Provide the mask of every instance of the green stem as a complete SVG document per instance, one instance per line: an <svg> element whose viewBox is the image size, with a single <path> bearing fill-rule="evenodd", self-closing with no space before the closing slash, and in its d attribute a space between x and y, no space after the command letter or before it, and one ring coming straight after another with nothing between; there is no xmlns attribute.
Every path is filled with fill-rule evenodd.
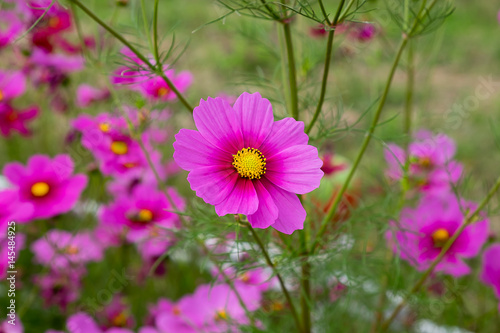
<svg viewBox="0 0 500 333"><path fill-rule="evenodd" d="M321 86L320 96L313 118L309 124L305 132L307 135L311 131L321 112L324 101L329 73L330 66L332 54L333 43L335 32L335 27L338 23L339 17L345 2L345 0L341 0L334 19L333 24L333 30L329 30L327 45L325 60L323 76ZM323 2L320 0L319 2L326 21L330 27L331 25L326 12L323 5Z"/></svg>
<svg viewBox="0 0 500 333"><path fill-rule="evenodd" d="M155 0L154 8L153 27L153 32L154 54L156 62L156 64L159 68L159 70L163 72L162 65L160 61L159 51L158 46L158 12L159 0Z"/></svg>
<svg viewBox="0 0 500 333"><path fill-rule="evenodd" d="M289 86L291 102L291 108L290 112L293 118L297 120L299 119L298 102L298 96L296 74L296 69L294 51L291 33L290 24L287 22L283 22L283 26L284 32L285 42L287 50L288 66L288 72Z"/></svg>
<svg viewBox="0 0 500 333"><path fill-rule="evenodd" d="M130 43L116 31L104 22L78 0L68 0L75 4L90 17L117 39L126 46L145 64L149 67L152 72L160 76L167 84L171 90L175 93L177 97L180 101L185 107L188 111L193 112L193 108L187 101L183 96L172 83L169 78L165 75L163 71L159 71L153 64Z"/></svg>
<svg viewBox="0 0 500 333"><path fill-rule="evenodd" d="M304 229L300 234L300 238L302 251L301 256L302 261L301 274L302 272L301 281L301 298L302 320L305 333L311 333L311 292L310 283L311 269L311 265L308 261L308 251L306 229Z"/></svg>
<svg viewBox="0 0 500 333"><path fill-rule="evenodd" d="M420 290L420 289L434 270L444 257L448 251L467 226L475 222L475 219L496 193L500 187L500 176L494 185L490 190L487 195L473 213L464 220L460 227L452 236L443 247L439 255L432 263L413 287L408 294L394 310L387 320L381 325L381 332L385 332L396 317L406 304L411 296Z"/></svg>
<svg viewBox="0 0 500 333"><path fill-rule="evenodd" d="M272 261L265 247L260 238L252 226L248 224L249 229L251 232L253 237L261 251L264 257L267 264L272 270L278 279L280 286L285 297L290 307L291 313L299 331L300 332L304 332L297 312L291 297L284 283L284 281L277 269L275 265Z"/></svg>
<svg viewBox="0 0 500 333"><path fill-rule="evenodd" d="M153 47L150 34L150 28L148 22L146 10L145 0L141 0L141 8L142 12L144 29L146 34L149 46L152 51Z"/></svg>
<svg viewBox="0 0 500 333"><path fill-rule="evenodd" d="M412 41L410 41L408 45L407 72L407 86L405 106L404 129L406 136L407 144L411 140L412 132L412 124L413 104L414 82L414 62Z"/></svg>
<svg viewBox="0 0 500 333"><path fill-rule="evenodd" d="M382 111L385 105L395 72L399 63L403 51L409 40L405 37L404 37L401 42L394 60L378 107L372 120L370 128L366 134L360 150L346 179L341 189L337 194L333 203L327 214L323 220L310 252L314 252L316 248L319 244L320 240L333 216L334 216L343 196L347 189L360 163L376 129Z"/></svg>

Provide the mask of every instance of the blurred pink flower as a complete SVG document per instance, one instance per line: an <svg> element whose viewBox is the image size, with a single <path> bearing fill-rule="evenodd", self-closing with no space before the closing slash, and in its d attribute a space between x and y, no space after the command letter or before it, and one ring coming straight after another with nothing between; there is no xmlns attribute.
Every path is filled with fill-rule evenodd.
<svg viewBox="0 0 500 333"><path fill-rule="evenodd" d="M154 75L148 72L142 71L136 81L135 88L144 95L144 97L154 100L170 101L177 98L176 94L172 90L164 80L164 79L159 76ZM164 72L166 77L170 79L175 88L181 93L185 92L192 82L192 74L186 71L176 74L174 69L169 69Z"/></svg>
<svg viewBox="0 0 500 333"><path fill-rule="evenodd" d="M482 272L480 277L483 283L493 288L496 296L500 301L500 244L495 244L491 246L484 252L482 266ZM499 304L499 312L500 310L500 302Z"/></svg>
<svg viewBox="0 0 500 333"><path fill-rule="evenodd" d="M38 108L34 107L29 108L24 110L17 110L12 107L9 102L4 103L0 102L0 131L3 136L7 137L14 131L18 132L24 136L29 136L31 133L29 129L27 128L25 123L34 119L38 114Z"/></svg>
<svg viewBox="0 0 500 333"><path fill-rule="evenodd" d="M461 164L453 160L456 149L455 144L452 139L443 134L434 135L427 131L419 131L415 136L415 140L409 146L409 159L406 155L404 149L394 144L389 144L385 150L385 158L388 164L387 176L392 179L399 180L403 178L405 165L409 162L408 176L412 185L416 186L420 191L435 193L446 193L450 188L450 184L456 183L461 177L463 168Z"/></svg>
<svg viewBox="0 0 500 333"><path fill-rule="evenodd" d="M386 238L392 250L419 270L427 269L440 252L442 248L458 229L464 221L465 217L461 210L461 205L472 211L476 205L465 201L460 204L453 194L449 193L447 195L437 196L424 196L416 209L406 208L402 210L399 222L390 221L390 229L386 234ZM471 273L469 268L461 259L466 258L472 258L478 255L488 236L488 220L484 217L479 221L475 222L465 228L434 270L457 277Z"/></svg>
<svg viewBox="0 0 500 333"><path fill-rule="evenodd" d="M222 98L201 100L200 105L194 109L194 120L198 131L183 129L176 135L174 158L181 168L189 171L188 180L193 190L206 202L215 206L216 213L220 216L228 214L245 214L254 228L266 228L270 226L281 232L289 234L298 229L302 229L306 213L296 194L305 194L317 188L323 175L321 170L322 162L315 147L308 145L308 137L304 132L304 124L288 117L275 123L271 103L257 93L253 94L243 93L232 107Z"/></svg>
<svg viewBox="0 0 500 333"><path fill-rule="evenodd" d="M82 84L77 88L76 95L77 93L76 101L76 105L82 108L90 106L94 102L104 100L110 97L110 93L108 89L99 89L87 84Z"/></svg>
<svg viewBox="0 0 500 333"><path fill-rule="evenodd" d="M81 268L71 268L73 269L61 270L52 270L47 274L35 276L34 282L40 289L40 294L43 298L47 306L55 305L61 308L64 312L69 304L77 300L80 294L80 289L82 286L81 281L81 277L84 273Z"/></svg>
<svg viewBox="0 0 500 333"><path fill-rule="evenodd" d="M24 28L24 24L23 23L14 12L4 10L0 12L0 49L8 45L16 39L22 32Z"/></svg>
<svg viewBox="0 0 500 333"><path fill-rule="evenodd" d="M41 264L46 265L55 270L66 270L71 267L80 267L88 262L95 261L99 261L103 259L103 248L96 242L94 237L88 232L81 232L74 234L70 232L62 230L52 229L44 236L33 243L31 249L35 256L35 261Z"/></svg>
<svg viewBox="0 0 500 333"><path fill-rule="evenodd" d="M101 329L94 320L91 316L83 312L80 312L75 314L68 318L66 326L69 333L133 333L133 331L128 329L120 328Z"/></svg>
<svg viewBox="0 0 500 333"><path fill-rule="evenodd" d="M0 102L4 102L9 101L25 93L26 87L26 81L25 77L23 73L19 71L6 71L0 70Z"/></svg>
<svg viewBox="0 0 500 333"><path fill-rule="evenodd" d="M130 306L124 302L124 299L121 295L117 294L113 296L113 297L110 303L105 306L102 311L97 312L96 317L100 327L104 330L115 327L122 328L134 328L135 324L134 318L131 312Z"/></svg>
<svg viewBox="0 0 500 333"><path fill-rule="evenodd" d="M51 160L48 156L42 155L34 155L28 160L27 167L18 162L14 162L7 164L4 168L3 173L7 179L11 182L18 194L20 203L29 203L33 205L34 211L31 219L36 219L49 218L70 211L75 205L87 184L87 177L82 174L73 175L74 165L72 159L67 155L59 155Z"/></svg>

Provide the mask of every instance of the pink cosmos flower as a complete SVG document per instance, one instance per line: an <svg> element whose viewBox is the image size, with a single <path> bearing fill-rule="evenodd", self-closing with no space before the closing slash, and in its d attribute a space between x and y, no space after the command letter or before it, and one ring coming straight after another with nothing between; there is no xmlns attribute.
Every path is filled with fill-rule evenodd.
<svg viewBox="0 0 500 333"><path fill-rule="evenodd" d="M48 156L42 155L34 155L28 160L27 167L18 162L9 163L4 167L3 174L13 185L18 194L20 203L29 203L33 205L34 211L31 219L38 219L49 218L70 211L75 205L87 184L87 177L82 174L73 175L74 165L72 159L67 155L59 155L51 160Z"/></svg>
<svg viewBox="0 0 500 333"><path fill-rule="evenodd" d="M480 277L483 283L493 288L496 296L500 300L500 244L494 244L485 251L483 257L482 268L482 272ZM499 312L500 310L500 302L499 304Z"/></svg>
<svg viewBox="0 0 500 333"><path fill-rule="evenodd" d="M361 25L357 23L354 27L353 31L351 32L351 36L355 39L361 42L366 42L374 38L377 31L374 25L369 23L362 23Z"/></svg>
<svg viewBox="0 0 500 333"><path fill-rule="evenodd" d="M7 223L11 221L18 223L28 222L33 214L34 209L32 204L30 203L19 202L19 193L14 190L4 190L0 192L0 235L6 234L7 230Z"/></svg>
<svg viewBox="0 0 500 333"><path fill-rule="evenodd" d="M8 102L4 103L0 102L0 131L3 136L8 137L12 131L16 131L25 136L29 136L32 132L27 128L25 123L35 118L38 114L38 108L34 107L29 108L24 110L17 110L12 107Z"/></svg>
<svg viewBox="0 0 500 333"><path fill-rule="evenodd" d="M175 303L163 304L162 311L156 316L156 326L160 332L192 333L197 332L239 332L238 325L248 324L248 319L236 295L228 285L222 284L213 286L206 285L199 286L193 294L184 296L179 302ZM238 292L249 311L254 311L260 306L261 298L261 293L254 287L237 285Z"/></svg>
<svg viewBox="0 0 500 333"><path fill-rule="evenodd" d="M172 90L160 76L152 75L151 73L142 71L140 74L141 76L136 79L136 85L133 86L147 98L154 100L170 101L177 98L176 94ZM178 91L184 93L191 84L192 80L192 74L186 71L176 74L174 69L169 69L164 72Z"/></svg>
<svg viewBox="0 0 500 333"><path fill-rule="evenodd" d="M101 329L94 320L87 314L83 312L79 312L71 316L67 321L66 325L69 333L133 333L133 331L128 329L118 328L105 329Z"/></svg>
<svg viewBox="0 0 500 333"><path fill-rule="evenodd" d="M105 306L103 310L97 313L96 317L100 325L101 329L106 329L115 327L122 328L133 328L135 325L135 321L133 315L132 317L130 306L124 302L124 298L120 295L114 295L110 303Z"/></svg>
<svg viewBox="0 0 500 333"><path fill-rule="evenodd" d="M386 234L389 245L400 257L413 265L419 270L425 270L439 254L445 243L449 240L462 224L465 218L458 201L452 193L446 195L438 196L424 196L416 209L406 208L401 212L401 216L398 222L390 221L391 229ZM461 259L466 258L476 257L488 238L488 220L482 216L480 220L466 227L437 266L435 270L458 277L470 273L470 269ZM462 201L461 205L470 211L475 210L475 205L469 202Z"/></svg>
<svg viewBox="0 0 500 333"><path fill-rule="evenodd" d="M24 328L21 321L20 321L17 316L15 320L15 325L13 325L9 323L10 319L4 320L4 321L0 323L0 332L5 333L22 333L24 332Z"/></svg>
<svg viewBox="0 0 500 333"><path fill-rule="evenodd" d="M235 268L229 267L224 270L226 276L227 276L237 284L241 284L245 285L255 286L262 292L266 291L277 282L276 278L273 278L271 273L263 268L259 267L252 269L246 270L239 274L236 274ZM225 282L224 276L220 272L218 268L214 269L214 274L221 282Z"/></svg>
<svg viewBox="0 0 500 333"><path fill-rule="evenodd" d="M0 102L5 102L15 98L21 95L25 92L26 88L26 80L24 74L19 71L0 71Z"/></svg>
<svg viewBox="0 0 500 333"><path fill-rule="evenodd" d="M81 84L77 89L76 95L77 93L76 104L77 106L82 108L90 106L94 102L104 100L109 98L110 94L109 90L105 89L97 89L90 85L86 84Z"/></svg>
<svg viewBox="0 0 500 333"><path fill-rule="evenodd" d="M434 135L427 131L419 131L415 137L415 141L410 144L408 149L409 153L409 157L407 157L404 149L394 144L389 144L385 151L385 158L389 167L386 173L388 177L395 180L399 180L403 178L405 165L409 162L408 176L410 180L420 191L436 193L447 192L450 188L450 184L454 184L460 179L463 168L461 164L453 160L456 149L455 144L452 139L443 134Z"/></svg>
<svg viewBox="0 0 500 333"><path fill-rule="evenodd" d="M24 27L24 25L15 13L8 11L3 10L0 14L0 49L8 45L16 39L21 33Z"/></svg>
<svg viewBox="0 0 500 333"><path fill-rule="evenodd" d="M215 206L218 216L229 214L246 214L253 227L260 228L272 227L281 232L289 234L298 229L302 229L306 214L296 194L308 193L318 187L323 174L321 170L322 162L315 147L308 145L308 138L304 131L304 124L289 117L274 123L272 107L270 102L258 93L251 94L243 93L232 107L221 98L201 100L199 106L194 109L194 120L198 131L183 129L176 135L174 158L180 167L190 172L188 178L192 189L206 202Z"/></svg>
<svg viewBox="0 0 500 333"><path fill-rule="evenodd" d="M35 260L40 264L47 265L56 270L67 269L70 267L80 267L87 262L103 260L103 250L101 246L97 244L93 236L88 232L84 232L73 234L67 231L52 229L43 237L39 239L32 244L31 249L35 256Z"/></svg>
<svg viewBox="0 0 500 333"><path fill-rule="evenodd" d="M123 195L119 197L111 204L102 208L98 214L100 220L107 224L126 226L131 229L127 237L130 241L135 241L142 240L152 232L151 227L168 228L177 228L179 225L179 219L177 214L170 211L173 209L169 201L164 193L148 186L138 185L130 195ZM183 210L185 206L184 200L172 188L168 190L178 209Z"/></svg>
<svg viewBox="0 0 500 333"><path fill-rule="evenodd" d="M134 241L137 245L138 250L142 257L145 261L154 263L159 257L163 254L175 243L176 239L173 233L169 230L159 227L153 226L147 230L147 233L143 232L139 233L131 231L132 234L135 233L134 237Z"/></svg>
<svg viewBox="0 0 500 333"><path fill-rule="evenodd" d="M40 289L40 294L43 298L47 306L55 305L59 307L64 311L65 311L68 305L78 299L80 293L79 291L82 286L80 277L85 273L80 269L73 269L75 268L66 271L52 270L47 274L36 276L35 275L34 282Z"/></svg>

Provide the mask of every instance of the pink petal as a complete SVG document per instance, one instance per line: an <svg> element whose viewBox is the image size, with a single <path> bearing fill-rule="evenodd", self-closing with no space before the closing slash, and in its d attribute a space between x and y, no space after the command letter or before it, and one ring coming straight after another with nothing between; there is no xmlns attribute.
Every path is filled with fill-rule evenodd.
<svg viewBox="0 0 500 333"><path fill-rule="evenodd" d="M273 224L276 220L278 216L278 208L275 203L273 199L263 184L260 180L255 180L254 184L257 194L259 202L259 206L257 210L254 214L248 216L248 220L253 228L266 228Z"/></svg>
<svg viewBox="0 0 500 333"><path fill-rule="evenodd" d="M255 213L258 207L259 202L257 194L254 186L251 180L240 178L237 181L233 190L227 197L225 200L215 206L216 213L220 216L223 216L227 214L242 214L249 215Z"/></svg>
<svg viewBox="0 0 500 333"><path fill-rule="evenodd" d="M266 158L269 158L283 150L292 146L299 145L306 145L308 142L308 137L304 132L304 123L291 118L286 118L274 123L271 131L259 149L263 153Z"/></svg>
<svg viewBox="0 0 500 333"><path fill-rule="evenodd" d="M175 162L182 168L189 171L200 167L211 166L231 166L233 156L211 144L197 131L185 129L181 129L175 137L176 140L173 145L175 151L173 155Z"/></svg>
<svg viewBox="0 0 500 333"><path fill-rule="evenodd" d="M3 175L13 184L20 184L22 181L26 176L26 171L25 166L18 162L14 162L6 165L3 170Z"/></svg>
<svg viewBox="0 0 500 333"><path fill-rule="evenodd" d="M209 97L207 101L201 100L199 106L194 109L193 116L197 128L203 137L208 141L219 148L231 154L234 154L243 147L243 140L236 113L228 103L221 98L213 99Z"/></svg>
<svg viewBox="0 0 500 333"><path fill-rule="evenodd" d="M272 105L267 99L262 98L259 93L250 94L246 92L239 96L233 106L239 119L244 140L244 147L259 148L262 143L270 133L273 126L274 120Z"/></svg>
<svg viewBox="0 0 500 333"><path fill-rule="evenodd" d="M305 194L319 187L321 179L324 173L321 169L323 162L318 156L318 152L316 147L308 145L301 145L288 148L273 156L267 160L267 169L265 177L276 185L287 191L300 194Z"/></svg>
<svg viewBox="0 0 500 333"><path fill-rule="evenodd" d="M239 177L234 169L216 166L199 167L190 172L187 178L191 186L192 190L196 191L197 196L201 197L205 202L213 205L217 205L227 198L232 193L236 183L238 181Z"/></svg>
<svg viewBox="0 0 500 333"><path fill-rule="evenodd" d="M274 185L265 179L261 181L268 191L279 211L277 221L271 226L275 229L286 234L292 234L295 230L299 230L303 229L303 225L306 217L306 212L299 199L295 194L288 192Z"/></svg>

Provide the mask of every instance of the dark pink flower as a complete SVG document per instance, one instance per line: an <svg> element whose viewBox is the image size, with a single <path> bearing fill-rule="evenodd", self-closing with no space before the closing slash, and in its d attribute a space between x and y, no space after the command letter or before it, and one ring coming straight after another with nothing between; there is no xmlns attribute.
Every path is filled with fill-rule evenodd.
<svg viewBox="0 0 500 333"><path fill-rule="evenodd" d="M70 211L75 205L87 184L87 178L84 174L73 175L74 165L72 159L67 155L59 155L51 160L48 156L42 155L34 155L28 160L27 167L18 162L9 163L4 168L3 173L12 184L17 192L19 197L19 202L32 204L34 208L32 219L38 219L49 218Z"/></svg>
<svg viewBox="0 0 500 333"><path fill-rule="evenodd" d="M164 79L159 76L153 75L151 73L142 71L140 77L137 78L134 87L147 98L154 100L170 101L177 98L176 94L172 90L164 80ZM192 80L192 75L188 72L185 71L178 74L177 75L173 69L169 69L165 71L165 76L167 76L178 91L184 93L191 84Z"/></svg>
<svg viewBox="0 0 500 333"><path fill-rule="evenodd" d="M487 285L492 287L498 299L500 300L500 244L494 244L485 251L483 257L481 278L482 282ZM500 303L499 305L499 312L500 310Z"/></svg>
<svg viewBox="0 0 500 333"><path fill-rule="evenodd" d="M31 134L30 130L27 128L25 123L35 118L38 114L38 108L34 107L29 108L24 110L17 110L12 107L9 102L5 103L0 102L0 131L2 135L8 137L12 131L18 131L22 136L27 136Z"/></svg>
<svg viewBox="0 0 500 333"><path fill-rule="evenodd" d="M32 244L31 249L35 256L35 259L38 263L49 266L55 270L64 270L73 267L80 267L88 262L102 260L103 256L103 250L101 246L97 244L92 234L88 232L82 232L74 234L67 231L52 229L43 237L39 239Z"/></svg>
<svg viewBox="0 0 500 333"><path fill-rule="evenodd" d="M474 204L466 202L459 203L456 197L449 192L447 195L423 197L416 209L406 208L401 212L401 216L398 222L391 221L391 230L386 233L386 237L391 248L403 259L407 261L419 270L425 270L440 253L444 245L460 227L465 218L461 210L461 205L470 211L476 208ZM488 238L488 220L483 217L478 221L466 227L437 266L435 270L458 277L470 273L470 269L461 259L476 257Z"/></svg>
<svg viewBox="0 0 500 333"><path fill-rule="evenodd" d="M114 295L110 303L105 306L103 310L97 313L96 317L100 325L101 329L105 330L109 328L115 327L124 328L133 328L135 325L135 321L131 313L130 306L124 302L124 298L120 295Z"/></svg>
<svg viewBox="0 0 500 333"><path fill-rule="evenodd" d="M81 84L77 89L76 95L77 93L76 104L77 106L82 108L90 106L94 102L104 100L110 97L110 93L108 89L99 89L87 84Z"/></svg>
<svg viewBox="0 0 500 333"><path fill-rule="evenodd" d="M40 294L45 301L45 304L49 306L55 305L60 307L63 311L66 310L67 306L78 299L80 293L79 291L82 286L81 281L81 276L85 273L80 269L70 269L68 270L51 270L48 274L36 276L35 275L34 282L40 289Z"/></svg>
<svg viewBox="0 0 500 333"><path fill-rule="evenodd" d="M199 106L194 109L194 120L198 131L183 129L176 135L174 158L181 168L190 171L188 178L192 189L206 202L215 206L218 216L229 214L246 214L251 225L257 228L266 228L270 226L281 232L289 234L298 229L302 229L306 214L296 194L308 193L318 187L323 174L321 170L322 162L315 147L308 145L308 137L304 132L304 124L288 117L275 123L271 104L258 93L253 94L243 93L232 107L221 98L201 100Z"/></svg>

